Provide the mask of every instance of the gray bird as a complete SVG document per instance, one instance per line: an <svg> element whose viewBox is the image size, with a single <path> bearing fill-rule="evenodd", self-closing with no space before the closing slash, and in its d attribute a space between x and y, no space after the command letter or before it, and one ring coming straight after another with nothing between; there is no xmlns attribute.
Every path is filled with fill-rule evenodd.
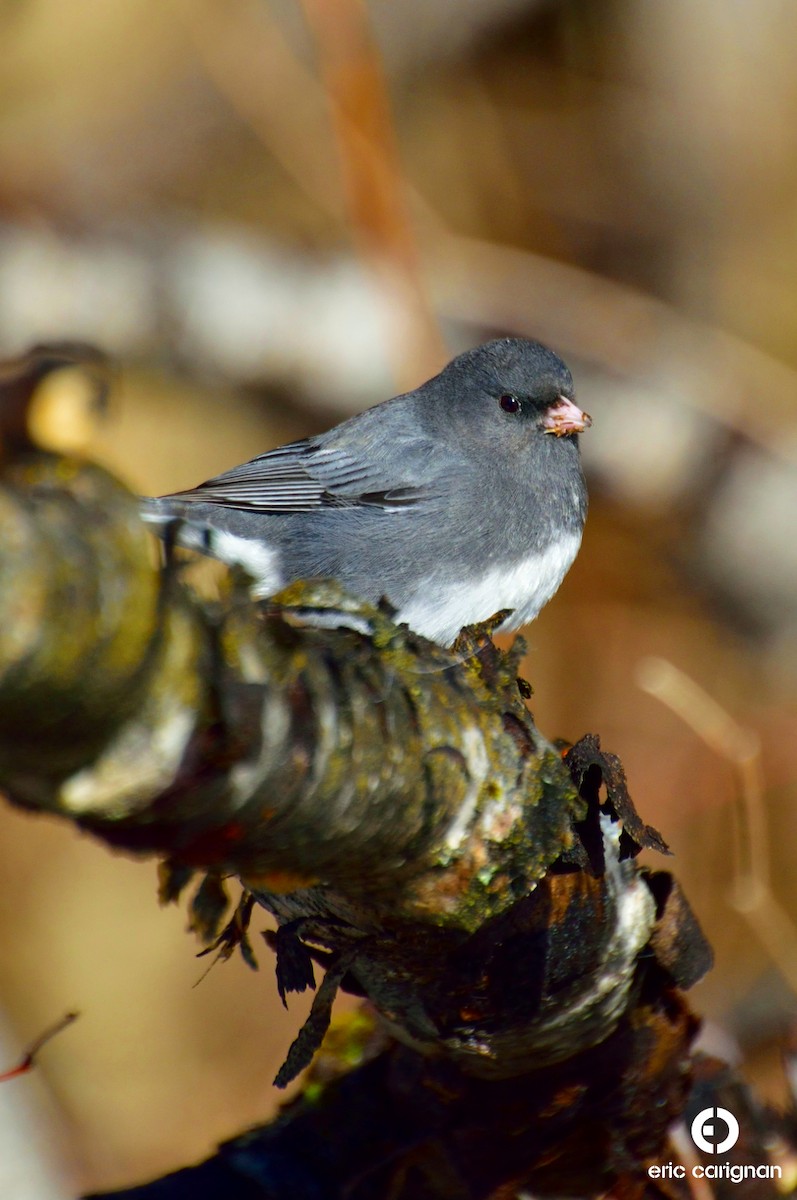
<svg viewBox="0 0 797 1200"><path fill-rule="evenodd" d="M333 577L356 596L375 603L385 595L398 611L396 619L442 645L449 645L464 625L484 620L503 608L513 611L502 627L511 630L533 619L558 589L578 550L588 508L577 437L592 419L575 404L571 372L553 352L533 340L505 337L463 353L421 387L372 407L322 434L273 449L190 490L143 501L143 515L163 532L169 526L178 543L243 568L254 579L253 595L264 598L297 578Z"/></svg>

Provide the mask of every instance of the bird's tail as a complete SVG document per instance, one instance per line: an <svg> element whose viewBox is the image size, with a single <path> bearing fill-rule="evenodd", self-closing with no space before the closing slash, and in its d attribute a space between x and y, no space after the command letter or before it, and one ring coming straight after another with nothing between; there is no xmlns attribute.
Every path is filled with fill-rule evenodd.
<svg viewBox="0 0 797 1200"><path fill-rule="evenodd" d="M177 519L172 507L166 504L163 499L156 497L143 497L140 502L140 513L142 520L156 527L154 532L162 533L163 529Z"/></svg>

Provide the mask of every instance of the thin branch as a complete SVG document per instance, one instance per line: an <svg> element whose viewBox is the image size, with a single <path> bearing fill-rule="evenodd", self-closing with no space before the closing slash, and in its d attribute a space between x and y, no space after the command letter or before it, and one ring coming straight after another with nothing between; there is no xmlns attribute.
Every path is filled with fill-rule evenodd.
<svg viewBox="0 0 797 1200"><path fill-rule="evenodd" d="M703 742L732 766L738 790L733 805L733 852L734 864L730 903L743 916L777 968L786 978L793 990L797 991L797 928L772 891L761 745L756 731L741 726L697 683L667 660L649 657L639 664L637 678L641 689L660 700L685 722Z"/></svg>
<svg viewBox="0 0 797 1200"><path fill-rule="evenodd" d="M0 1083L6 1082L14 1078L27 1073L31 1070L35 1062L36 1057L43 1047L53 1038L79 1018L79 1014L75 1012L68 1012L59 1020L39 1035L29 1047L17 1065L0 1073Z"/></svg>

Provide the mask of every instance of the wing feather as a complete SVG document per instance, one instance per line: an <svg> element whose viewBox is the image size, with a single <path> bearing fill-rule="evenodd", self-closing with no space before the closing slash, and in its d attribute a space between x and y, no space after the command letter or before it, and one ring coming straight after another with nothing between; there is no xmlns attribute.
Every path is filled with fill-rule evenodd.
<svg viewBox="0 0 797 1200"><path fill-rule="evenodd" d="M403 508L429 497L437 489L432 486L439 469L434 468L433 446L428 440L419 437L407 438L403 454L357 459L343 447L329 444L322 439L303 439L270 451L205 482L193 489L173 494L169 497L184 502L208 503L266 513L291 513L312 511L323 507L374 506L389 509ZM396 472L395 462L406 465L406 469Z"/></svg>

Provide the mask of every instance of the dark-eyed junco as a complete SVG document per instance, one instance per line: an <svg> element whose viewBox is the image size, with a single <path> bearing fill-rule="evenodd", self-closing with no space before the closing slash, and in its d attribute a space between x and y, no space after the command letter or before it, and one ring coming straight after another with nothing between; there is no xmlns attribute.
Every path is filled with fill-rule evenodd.
<svg viewBox="0 0 797 1200"><path fill-rule="evenodd" d="M506 337L459 355L439 374L415 390L375 406L320 435L270 451L188 491L144 501L143 516L161 527L171 526L178 543L243 567L253 579L255 596L269 596L292 580L332 576L356 596L376 603L384 595L398 610L396 618L437 643L449 645L464 625L482 621L504 608L513 610L503 627L510 630L534 618L556 591L578 551L588 506L576 435L591 424L590 417L574 403L572 375L556 354L534 341Z"/></svg>

